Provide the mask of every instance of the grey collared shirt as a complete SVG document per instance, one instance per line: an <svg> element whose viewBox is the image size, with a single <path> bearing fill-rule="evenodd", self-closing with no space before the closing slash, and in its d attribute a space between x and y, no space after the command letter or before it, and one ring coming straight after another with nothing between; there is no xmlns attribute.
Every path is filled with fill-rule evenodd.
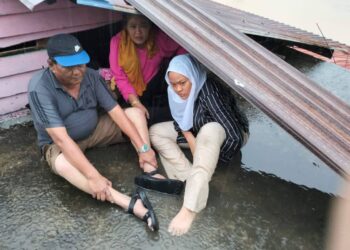
<svg viewBox="0 0 350 250"><path fill-rule="evenodd" d="M117 104L101 78L97 72L91 69L87 68L86 72L82 81L78 98L74 98L65 91L49 69L42 70L34 75L29 83L28 96L35 128L38 135L38 143L40 148L46 144L51 144L52 140L46 131L46 128L65 127L68 133L73 140L78 141L87 138L94 130L98 121L98 108L101 107L107 112L114 108Z"/></svg>

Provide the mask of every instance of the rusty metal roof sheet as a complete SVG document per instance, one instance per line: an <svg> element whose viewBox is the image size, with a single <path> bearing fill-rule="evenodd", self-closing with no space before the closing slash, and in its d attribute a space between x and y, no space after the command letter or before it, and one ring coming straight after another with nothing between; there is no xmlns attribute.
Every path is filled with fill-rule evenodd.
<svg viewBox="0 0 350 250"><path fill-rule="evenodd" d="M202 0L190 1L179 0L175 1L147 0L140 1L130 0L128 1L167 33L247 100L260 109L336 171L341 174L349 174L350 168L350 107L345 103L310 80L306 76L260 45L233 27L230 23L230 18L219 15L214 11L215 5L204 5ZM208 6L211 6L212 10L208 10Z"/></svg>
<svg viewBox="0 0 350 250"><path fill-rule="evenodd" d="M226 24L244 33L249 34L263 36L305 44L327 48L334 50L350 51L350 47L346 45L300 29L253 14L234 8L211 1L203 0L197 0L195 1L191 1L208 14L215 17Z"/></svg>

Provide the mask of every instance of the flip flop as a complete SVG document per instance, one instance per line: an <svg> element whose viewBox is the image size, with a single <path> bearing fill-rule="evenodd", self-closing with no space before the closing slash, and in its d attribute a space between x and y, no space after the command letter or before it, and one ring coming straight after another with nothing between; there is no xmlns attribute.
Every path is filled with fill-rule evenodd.
<svg viewBox="0 0 350 250"><path fill-rule="evenodd" d="M155 231L159 230L159 224L157 218L155 214L152 206L150 202L147 197L145 192L139 189L137 189L133 194L130 201L127 212L134 215L134 208L135 204L138 199L141 199L143 206L148 209L147 213L146 213L142 219L142 220L146 222L146 223L150 229L150 230ZM148 223L148 219L151 218L151 224L149 227Z"/></svg>
<svg viewBox="0 0 350 250"><path fill-rule="evenodd" d="M139 176L136 176L134 180L136 185L143 188L160 192L170 194L180 195L184 187L184 182L174 179L163 179L152 177L156 174L158 174L158 173L157 169L153 171L148 173L144 173Z"/></svg>

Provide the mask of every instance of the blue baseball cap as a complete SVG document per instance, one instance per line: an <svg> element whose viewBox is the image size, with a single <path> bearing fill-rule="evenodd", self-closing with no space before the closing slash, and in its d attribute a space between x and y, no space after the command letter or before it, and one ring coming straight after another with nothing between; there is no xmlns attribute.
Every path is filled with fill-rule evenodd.
<svg viewBox="0 0 350 250"><path fill-rule="evenodd" d="M57 63L65 67L86 64L90 62L90 58L88 54L82 47L80 43L77 38L72 35L68 34L59 34L50 38L47 44L47 52L49 57L54 59Z"/></svg>

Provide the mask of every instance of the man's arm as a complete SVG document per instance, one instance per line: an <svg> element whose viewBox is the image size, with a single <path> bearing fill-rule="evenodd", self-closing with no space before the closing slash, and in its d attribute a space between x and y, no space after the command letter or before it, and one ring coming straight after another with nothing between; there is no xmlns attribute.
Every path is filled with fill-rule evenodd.
<svg viewBox="0 0 350 250"><path fill-rule="evenodd" d="M110 195L108 187L111 187L111 182L101 175L91 163L90 163L74 140L73 141L67 132L65 127L56 127L54 128L47 128L46 130L56 145L61 149L62 153L69 163L77 169L87 178L88 184L91 189L93 197L99 200L105 200Z"/></svg>
<svg viewBox="0 0 350 250"><path fill-rule="evenodd" d="M142 147L145 142L144 142L133 124L128 118L125 114L123 109L118 105L108 112L108 113L113 120L120 128L131 140L135 146L138 149ZM142 168L143 164L147 162L148 163L155 167L157 167L157 163L154 152L151 148L150 150L144 153L139 153L139 160L141 168Z"/></svg>

